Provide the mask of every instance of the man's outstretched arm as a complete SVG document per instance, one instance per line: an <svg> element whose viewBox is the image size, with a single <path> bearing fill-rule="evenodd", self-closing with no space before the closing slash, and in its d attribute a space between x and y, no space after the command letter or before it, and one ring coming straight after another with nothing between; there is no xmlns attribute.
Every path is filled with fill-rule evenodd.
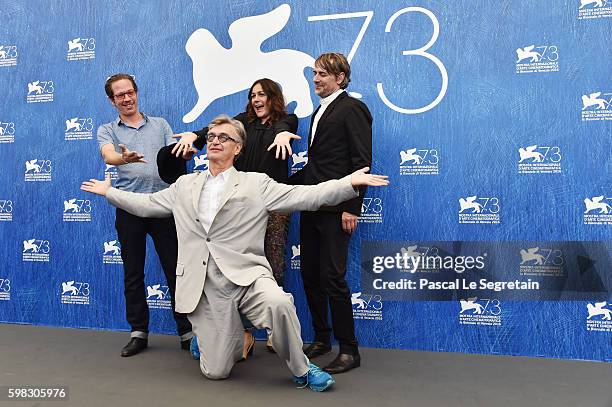
<svg viewBox="0 0 612 407"><path fill-rule="evenodd" d="M367 167L356 171L352 174L338 180L331 180L316 185L300 186L293 186L277 183L268 177L262 185L262 197L268 210L275 212L309 211L318 209L322 206L334 206L349 199L357 197L359 193L356 187L365 186L388 186L388 177L384 175L367 174L370 168Z"/></svg>
<svg viewBox="0 0 612 407"><path fill-rule="evenodd" d="M161 218L171 216L176 194L176 183L172 185L168 188L152 194L135 193L116 189L111 186L110 176L107 176L104 181L93 179L83 182L80 188L81 190L106 197L111 204L139 217L146 217Z"/></svg>

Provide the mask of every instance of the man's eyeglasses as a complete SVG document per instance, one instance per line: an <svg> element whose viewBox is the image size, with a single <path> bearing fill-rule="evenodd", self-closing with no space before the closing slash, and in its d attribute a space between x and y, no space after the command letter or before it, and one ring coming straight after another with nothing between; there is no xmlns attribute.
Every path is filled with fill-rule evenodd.
<svg viewBox="0 0 612 407"><path fill-rule="evenodd" d="M224 133L218 134L220 135L210 133L206 135L206 138L208 142L213 142L216 137L220 143L224 143L228 141L229 140L238 143L238 141L228 135Z"/></svg>
<svg viewBox="0 0 612 407"><path fill-rule="evenodd" d="M129 98L133 98L136 94L136 92L135 90L131 90L126 92L116 94L112 97L117 100L123 100L127 95Z"/></svg>

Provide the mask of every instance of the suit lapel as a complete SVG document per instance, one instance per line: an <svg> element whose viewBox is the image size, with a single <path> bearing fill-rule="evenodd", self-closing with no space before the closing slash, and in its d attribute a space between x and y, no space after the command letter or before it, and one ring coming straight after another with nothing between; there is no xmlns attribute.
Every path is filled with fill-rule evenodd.
<svg viewBox="0 0 612 407"><path fill-rule="evenodd" d="M313 138L312 130L314 119L319 110L320 110L321 106L319 104L319 107L315 110L311 116L310 127L309 132L309 136L308 145L309 147L312 143L312 136Z"/></svg>
<svg viewBox="0 0 612 407"><path fill-rule="evenodd" d="M202 193L204 184L207 178L206 173L200 172L193 182L192 189L191 188L192 196L192 201L195 213L198 214L199 212L199 203L200 197Z"/></svg>
<svg viewBox="0 0 612 407"><path fill-rule="evenodd" d="M226 171L228 171L229 178L226 183L225 188L218 206L217 214L232 195L236 192L239 182L238 171L233 167Z"/></svg>
<svg viewBox="0 0 612 407"><path fill-rule="evenodd" d="M334 101L330 103L330 104L325 110L318 123L317 128L318 135L317 136L317 140L313 142L312 139L313 135L312 134L312 121L311 124L311 136L309 142L310 147L313 147L317 142L322 134L320 131L325 121L329 116L337 105L339 104L341 100L348 96L345 90L338 95ZM313 118L317 114L313 114ZM318 110L320 109L320 105Z"/></svg>

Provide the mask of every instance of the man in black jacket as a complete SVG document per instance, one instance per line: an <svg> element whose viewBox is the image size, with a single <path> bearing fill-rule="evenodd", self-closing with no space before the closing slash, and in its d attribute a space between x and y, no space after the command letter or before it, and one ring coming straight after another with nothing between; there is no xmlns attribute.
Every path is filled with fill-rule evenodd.
<svg viewBox="0 0 612 407"><path fill-rule="evenodd" d="M304 351L308 358L313 358L331 351L331 331L328 320L328 303L331 310L333 333L339 343L340 353L324 370L330 373L340 373L360 366L360 359L354 326L350 293L345 277L349 243L351 235L356 229L365 187L358 197L333 207L325 207L313 212L301 212L300 231L301 255L301 271L308 303L312 316L316 340ZM309 137L308 164L291 178L291 183L311 185L332 179L339 179L362 167L371 166L372 154L372 117L366 105L360 101L349 96L344 90L350 81L350 66L343 54L329 53L320 56L315 63L313 82L317 94L321 99L321 104L312 116Z"/></svg>

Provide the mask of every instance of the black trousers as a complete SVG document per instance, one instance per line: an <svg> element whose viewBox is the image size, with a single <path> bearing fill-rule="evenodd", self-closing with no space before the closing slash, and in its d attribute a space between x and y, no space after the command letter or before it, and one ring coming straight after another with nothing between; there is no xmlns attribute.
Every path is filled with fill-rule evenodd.
<svg viewBox="0 0 612 407"><path fill-rule="evenodd" d="M171 301L178 334L182 335L191 331L191 325L186 316L175 312L176 262L177 264L178 246L176 230L173 218L142 218L131 214L117 207L115 225L121 247L121 254L124 270L124 289L126 308L126 318L131 327L132 331L148 332L149 316L149 311L146 299L145 276L146 237L148 233L152 238L164 272L171 297Z"/></svg>
<svg viewBox="0 0 612 407"><path fill-rule="evenodd" d="M342 230L341 219L341 213L318 211L316 212L301 212L300 223L300 245L301 272L308 304L312 317L315 334L315 341L330 343L331 331L328 320L328 306L331 311L331 317L334 336L338 340L340 347L340 353L354 354L358 352L358 345L355 334L350 293L345 277L350 235Z"/></svg>

